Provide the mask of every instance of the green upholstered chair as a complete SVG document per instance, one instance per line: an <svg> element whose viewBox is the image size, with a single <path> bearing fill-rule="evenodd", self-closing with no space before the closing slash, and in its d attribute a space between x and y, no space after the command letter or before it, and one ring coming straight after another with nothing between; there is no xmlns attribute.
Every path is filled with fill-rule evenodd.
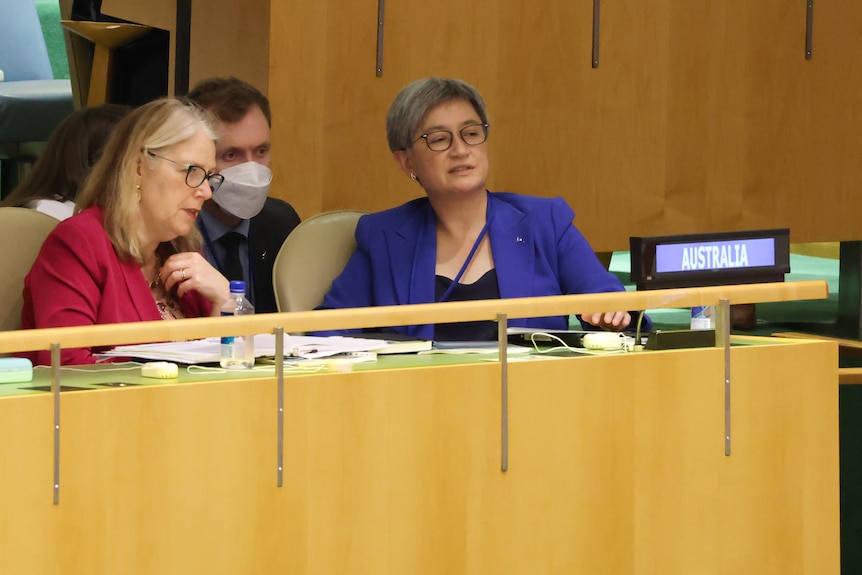
<svg viewBox="0 0 862 575"><path fill-rule="evenodd" d="M24 278L30 270L46 237L59 222L57 219L31 209L12 207L1 207L0 212L0 246L3 246L3 272L0 276L0 331L5 331L19 329L23 302L23 294Z"/></svg>
<svg viewBox="0 0 862 575"><path fill-rule="evenodd" d="M280 312L312 310L319 305L330 288L333 280L340 274L356 247L354 235L358 220L365 212L350 210L341 210L321 213L301 222L287 237L274 262L273 283L277 306Z"/></svg>

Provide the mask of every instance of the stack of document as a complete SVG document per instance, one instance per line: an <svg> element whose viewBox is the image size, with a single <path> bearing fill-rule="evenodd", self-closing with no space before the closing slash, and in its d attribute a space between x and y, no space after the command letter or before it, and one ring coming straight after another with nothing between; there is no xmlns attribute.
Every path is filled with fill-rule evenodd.
<svg viewBox="0 0 862 575"><path fill-rule="evenodd" d="M376 340L386 343L385 347L378 348L373 351L378 354L391 354L414 353L427 351L433 348L435 343L430 340L419 339L399 333L383 332L377 333L364 333L358 338Z"/></svg>
<svg viewBox="0 0 862 575"><path fill-rule="evenodd" d="M208 338L199 340L118 346L108 351L98 354L99 359L121 358L133 358L145 360L168 361L186 364L219 363L221 350L219 338ZM375 351L389 346L388 342L383 340L333 336L335 337L296 336L286 334L284 338L284 355L308 359L314 359L334 356L342 353ZM275 355L275 336L271 334L260 334L254 336L255 357L271 357Z"/></svg>

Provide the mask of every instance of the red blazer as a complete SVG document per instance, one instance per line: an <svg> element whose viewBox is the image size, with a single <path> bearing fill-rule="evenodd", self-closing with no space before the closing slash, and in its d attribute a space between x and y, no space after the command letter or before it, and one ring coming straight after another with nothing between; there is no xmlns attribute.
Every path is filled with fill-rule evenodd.
<svg viewBox="0 0 862 575"><path fill-rule="evenodd" d="M137 262L120 260L103 226L103 213L100 207L91 207L72 217L60 222L44 242L37 258L24 282L22 318L22 329L132 322L162 319L148 285ZM179 300L179 304L185 317L204 317L210 315L211 303L197 292L191 291ZM90 348L62 349L61 360L63 364L96 363L96 358ZM25 354L36 364L50 364L50 350Z"/></svg>

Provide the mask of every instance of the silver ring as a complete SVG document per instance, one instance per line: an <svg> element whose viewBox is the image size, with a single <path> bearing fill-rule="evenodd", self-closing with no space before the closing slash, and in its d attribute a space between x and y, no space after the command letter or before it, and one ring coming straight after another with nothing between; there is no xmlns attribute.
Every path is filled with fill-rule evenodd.
<svg viewBox="0 0 862 575"><path fill-rule="evenodd" d="M187 278L186 272L186 268L183 268L180 270L181 274L181 278L182 280L186 280Z"/></svg>

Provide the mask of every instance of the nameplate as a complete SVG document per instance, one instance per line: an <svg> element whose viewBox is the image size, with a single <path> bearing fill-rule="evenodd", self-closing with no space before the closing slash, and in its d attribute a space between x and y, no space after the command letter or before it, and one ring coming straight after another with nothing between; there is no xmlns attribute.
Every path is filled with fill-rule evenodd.
<svg viewBox="0 0 862 575"><path fill-rule="evenodd" d="M770 282L783 281L784 275L790 271L789 260L789 229L784 229L767 230L630 238L631 258L631 280L641 289L652 289Z"/></svg>

